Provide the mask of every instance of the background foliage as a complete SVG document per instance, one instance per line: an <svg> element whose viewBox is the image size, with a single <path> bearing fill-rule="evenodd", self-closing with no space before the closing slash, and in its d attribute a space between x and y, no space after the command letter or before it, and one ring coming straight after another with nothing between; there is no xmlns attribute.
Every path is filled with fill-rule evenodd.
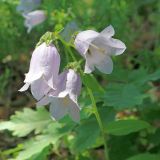
<svg viewBox="0 0 160 160"><path fill-rule="evenodd" d="M68 42L72 34L76 31L90 29L94 29L100 31L110 24L113 25L116 31L116 37L124 42L127 47L126 53L114 59L114 70L112 74L108 75L100 74L97 70L94 74L97 81L91 76L83 77L83 80L94 93L97 101L98 110L103 121L106 133L108 134L109 152L111 160L160 160L160 154L160 62L160 0L154 0L86 0L77 1L73 0L63 0L59 1L53 0L44 0L39 8L47 11L47 20L42 24L34 28L29 35L26 33L26 29L23 24L23 17L16 11L16 7L20 2L17 0L1 0L0 3L0 103L0 116L1 120L0 127L0 159L4 160L8 159L21 160L45 160L49 159L64 160L104 160L101 132L93 114L94 111L89 97L84 86L79 102L82 109L81 114L81 120L80 124L74 123L67 117L58 122L51 119L47 108L41 107L36 109L35 104L35 100L31 98L30 93L21 94L17 91L22 85L24 75L28 70L29 61L32 51L42 35L47 31L57 31L63 29L61 36ZM59 43L59 50L61 51L62 67L67 64L67 58L71 59L66 50ZM103 93L98 83L99 82L105 90ZM78 54L73 50L78 58Z"/></svg>

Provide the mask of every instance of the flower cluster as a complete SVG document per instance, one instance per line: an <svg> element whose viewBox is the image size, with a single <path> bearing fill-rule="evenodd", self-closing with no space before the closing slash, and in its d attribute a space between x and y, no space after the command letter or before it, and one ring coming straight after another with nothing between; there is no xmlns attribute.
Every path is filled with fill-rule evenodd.
<svg viewBox="0 0 160 160"><path fill-rule="evenodd" d="M18 11L22 12L22 14L25 19L24 25L28 28L27 31L29 34L31 31L31 29L37 25L41 24L46 18L45 12L42 10L34 10L36 9L40 6L41 0L21 0L20 3L17 8Z"/></svg>
<svg viewBox="0 0 160 160"><path fill-rule="evenodd" d="M46 43L42 43L41 45L37 47L33 53L31 58L29 71L26 75L25 73L25 78L24 82L25 84L19 91L23 91L27 90L30 86L33 97L38 101L37 105L43 105L50 104L50 109L52 117L53 117L57 120L62 118L65 114L69 114L72 119L77 122L80 120L79 113L79 107L77 102L77 98L80 92L81 88L81 83L80 76L72 69L65 70L65 71L60 74L59 73L60 60L60 56L56 48L53 44L47 45Z"/></svg>
<svg viewBox="0 0 160 160"><path fill-rule="evenodd" d="M60 56L56 48L52 43L48 45L44 42L35 49L33 53L31 58L29 72L25 75L25 79L24 81L25 85L18 91L24 91L31 87L31 92L34 98L38 101L37 106L50 104L50 109L51 115L54 119L59 120L67 114L76 122L79 122L80 118L79 112L80 110L77 100L80 93L81 87L81 80L79 74L75 72L75 70L70 68L66 70L59 74ZM86 61L85 68L85 73L91 73L95 68L95 67L104 73L111 73L113 68L113 63L110 57L113 55L120 55L125 51L126 47L124 43L119 40L111 38L115 33L112 26L109 26L100 33L92 30L83 31L78 34L75 39L75 47L80 54L84 57Z"/></svg>

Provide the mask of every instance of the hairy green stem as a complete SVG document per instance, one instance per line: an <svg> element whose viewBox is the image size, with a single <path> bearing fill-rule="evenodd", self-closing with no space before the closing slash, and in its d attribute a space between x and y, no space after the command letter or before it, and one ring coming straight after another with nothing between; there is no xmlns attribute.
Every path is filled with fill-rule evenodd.
<svg viewBox="0 0 160 160"><path fill-rule="evenodd" d="M94 113L97 120L98 124L100 128L103 139L104 148L105 156L105 160L110 160L109 157L108 148L107 143L106 134L104 130L103 124L99 114L95 99L93 95L93 93L91 89L87 87L86 83L85 85L87 88L88 93L92 102L92 104L94 108ZM66 50L67 50L74 61L77 61L72 51L71 50L70 46L67 44L61 39L60 38L61 42L65 45ZM80 69L81 74L83 75L83 71Z"/></svg>
<svg viewBox="0 0 160 160"><path fill-rule="evenodd" d="M99 114L95 99L91 90L91 88L90 90L87 86L88 93L91 99L93 107L94 107L94 113L100 128L102 134L104 146L105 158L107 160L109 160L108 148L107 143L106 135L104 129L102 121Z"/></svg>

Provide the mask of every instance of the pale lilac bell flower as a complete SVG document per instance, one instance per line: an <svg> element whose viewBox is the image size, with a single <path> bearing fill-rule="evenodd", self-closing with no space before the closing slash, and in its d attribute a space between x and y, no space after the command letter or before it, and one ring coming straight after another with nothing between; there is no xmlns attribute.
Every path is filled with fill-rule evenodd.
<svg viewBox="0 0 160 160"><path fill-rule="evenodd" d="M37 104L38 106L50 104L50 109L51 115L54 119L58 120L62 118L67 114L71 117L73 121L78 122L80 121L80 109L78 104L77 99L80 93L81 87L81 82L80 77L72 68L61 73L59 76L58 82L57 89L56 91L52 91L46 96L40 100Z"/></svg>
<svg viewBox="0 0 160 160"><path fill-rule="evenodd" d="M48 45L45 43L43 43L35 49L32 55L30 63L29 71L26 75L25 73L25 79L24 81L25 85L18 91L22 91L20 92L27 90L31 85L31 91L33 96L38 100L39 100L44 96L50 91L50 89L56 90L56 87L58 79L58 75L60 63L60 56L56 48L53 44Z"/></svg>
<svg viewBox="0 0 160 160"><path fill-rule="evenodd" d="M42 23L46 18L45 12L42 10L35 10L37 11L28 12L30 13L23 14L24 19L25 17L25 22L24 23L25 27L29 28L28 29L27 32L30 33L33 27L34 27Z"/></svg>
<svg viewBox="0 0 160 160"><path fill-rule="evenodd" d="M124 43L121 41L117 39L112 38L112 37L115 33L114 28L110 25L101 32L99 33L93 30L88 30L80 32L76 37L74 43L77 50L85 59L86 60L84 73L90 73L95 70L95 67L102 72L106 74L110 74L112 72L113 68L113 63L111 57L112 56L120 55L121 54L125 51L126 47Z"/></svg>

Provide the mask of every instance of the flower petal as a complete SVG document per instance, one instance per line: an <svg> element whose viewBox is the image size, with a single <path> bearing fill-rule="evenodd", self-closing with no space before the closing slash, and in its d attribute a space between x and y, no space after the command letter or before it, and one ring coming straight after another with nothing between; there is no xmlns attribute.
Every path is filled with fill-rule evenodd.
<svg viewBox="0 0 160 160"><path fill-rule="evenodd" d="M46 80L49 86L54 89L55 87L56 89L56 87L58 76L60 64L60 56L56 48L53 44L50 45L45 47L45 51L43 52L45 52L44 57L45 55L44 59L41 60L41 65L44 71L44 77Z"/></svg>
<svg viewBox="0 0 160 160"><path fill-rule="evenodd" d="M61 98L65 98L69 93L65 90L64 91L59 93L58 97Z"/></svg>
<svg viewBox="0 0 160 160"><path fill-rule="evenodd" d="M101 31L100 35L104 37L108 38L112 37L115 33L114 29L112 25L110 25L107 27L102 31Z"/></svg>
<svg viewBox="0 0 160 160"><path fill-rule="evenodd" d="M70 69L68 70L66 70L59 75L57 89L54 93L51 94L51 97L53 94L53 96L64 97L68 94L73 101L77 101L77 97L80 93L81 88L81 84L82 86L80 77L74 70Z"/></svg>
<svg viewBox="0 0 160 160"><path fill-rule="evenodd" d="M18 90L21 92L25 91L29 88L30 84L29 83L27 83L25 84L24 85L21 89Z"/></svg>
<svg viewBox="0 0 160 160"><path fill-rule="evenodd" d="M33 28L35 26L40 24L46 19L45 12L42 10L35 10L37 11L33 11L28 13L24 15L25 21L24 23L25 27L29 28Z"/></svg>
<svg viewBox="0 0 160 160"><path fill-rule="evenodd" d="M44 43L42 44L36 48L33 52L30 63L29 71L26 75L25 81L23 82L28 82L30 83L40 78L43 74L43 69L41 63L42 60L45 59L45 50L46 44Z"/></svg>
<svg viewBox="0 0 160 160"><path fill-rule="evenodd" d="M81 82L80 77L74 70L70 69L65 71L60 74L58 83L57 88L57 90L49 93L48 96L50 97L51 105L50 109L52 113L52 116L57 120L61 119L65 114L69 114L72 119L77 122L79 121L79 109L77 103L77 98L80 93L81 87Z"/></svg>
<svg viewBox="0 0 160 160"><path fill-rule="evenodd" d="M115 55L119 55L123 53L126 49L126 48L125 44L121 41L117 39L111 38L110 38L107 43L108 45L109 47L110 45L110 54Z"/></svg>
<svg viewBox="0 0 160 160"><path fill-rule="evenodd" d="M88 49L90 44L99 34L98 32L91 30L85 30L87 31L83 31L79 33L76 37L75 42L74 40L75 47L82 56L84 57L84 56Z"/></svg>
<svg viewBox="0 0 160 160"><path fill-rule="evenodd" d="M34 81L39 79L43 76L44 79L50 88L51 88L55 89L56 87L58 76L59 69L60 63L60 56L57 50L54 45L50 44L48 47L45 42L35 49L32 55L29 71L26 75L25 81L24 82L32 83Z"/></svg>
<svg viewBox="0 0 160 160"><path fill-rule="evenodd" d="M52 117L53 117L57 120L59 120L65 116L66 114L70 114L69 115L72 119L73 121L78 122L79 122L80 118L79 112L80 110L77 104L78 103L76 103L69 98L71 97L67 96L63 98L52 98L52 101L50 106L50 110Z"/></svg>
<svg viewBox="0 0 160 160"><path fill-rule="evenodd" d="M59 120L64 117L67 113L68 109L64 104L63 102L64 98L53 98L53 99L50 105L50 110L51 116L55 118L57 120Z"/></svg>
<svg viewBox="0 0 160 160"><path fill-rule="evenodd" d="M68 70L65 70L65 71L61 73L58 77L58 80L56 93L59 94L59 93L64 91L66 89L66 85L67 77Z"/></svg>
<svg viewBox="0 0 160 160"><path fill-rule="evenodd" d="M94 71L95 67L96 64L101 63L101 62L105 56L104 52L102 52L104 51L100 49L102 48L98 48L98 47L94 45L90 45L90 47L87 53L86 54L85 58L86 57L85 71L83 72L88 73L92 73L90 72Z"/></svg>
<svg viewBox="0 0 160 160"><path fill-rule="evenodd" d="M24 81L26 83L31 83L41 78L43 74L42 70L41 72L39 68L39 72L36 73L38 74L35 74L27 73Z"/></svg>
<svg viewBox="0 0 160 160"><path fill-rule="evenodd" d="M67 75L66 88L65 90L69 93L70 97L73 101L77 101L77 97L80 93L81 87L81 82L80 77L73 69L69 69Z"/></svg>
<svg viewBox="0 0 160 160"><path fill-rule="evenodd" d="M44 97L35 104L38 106L43 106L49 104L51 100L51 98L47 96Z"/></svg>
<svg viewBox="0 0 160 160"><path fill-rule="evenodd" d="M86 60L84 72L85 73L89 74L90 73L94 71L95 70L94 65L88 62L86 61L88 60Z"/></svg>
<svg viewBox="0 0 160 160"><path fill-rule="evenodd" d="M36 98L38 100L39 100L45 95L49 92L50 88L47 84L48 83L44 83L46 82L42 79L41 79L34 81L31 85L31 92L35 99Z"/></svg>
<svg viewBox="0 0 160 160"><path fill-rule="evenodd" d="M101 62L96 64L96 68L100 70L102 72L106 74L110 74L112 72L113 68L113 64L112 60L109 56L105 56L105 57Z"/></svg>
<svg viewBox="0 0 160 160"><path fill-rule="evenodd" d="M75 102L71 102L70 106L69 107L69 114L73 121L78 122L80 121L80 112L79 114L80 110L78 106Z"/></svg>
<svg viewBox="0 0 160 160"><path fill-rule="evenodd" d="M94 48L94 46L96 46L95 48L96 50L96 47L100 49L98 50L102 50L103 52L104 53L108 55L118 55L122 54L125 50L126 48L125 44L121 41L117 39L110 38L106 38L101 36L98 36L92 43Z"/></svg>

